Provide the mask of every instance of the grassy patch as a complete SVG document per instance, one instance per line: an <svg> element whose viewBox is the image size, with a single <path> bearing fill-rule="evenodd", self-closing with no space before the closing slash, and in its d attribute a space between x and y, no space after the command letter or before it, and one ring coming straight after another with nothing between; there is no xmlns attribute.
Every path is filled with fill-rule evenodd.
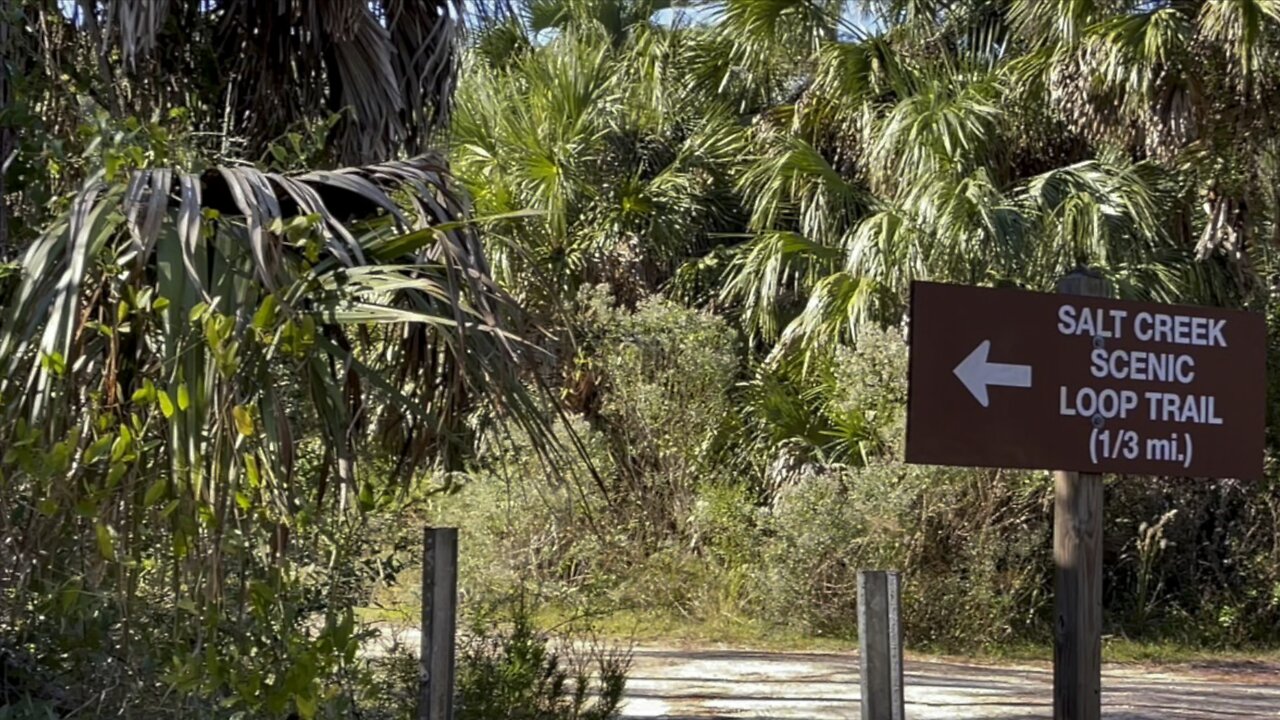
<svg viewBox="0 0 1280 720"><path fill-rule="evenodd" d="M1119 638L1111 638L1104 641L1104 661L1115 663L1142 664L1185 664L1207 662L1217 663L1232 662L1280 662L1280 649L1208 649L1169 642L1148 642Z"/></svg>
<svg viewBox="0 0 1280 720"><path fill-rule="evenodd" d="M550 606L541 608L534 617L537 627L544 631L585 630L600 638L646 645L658 645L690 648L720 646L778 651L831 652L855 652L858 644L856 639L817 636L752 619L729 617L698 619L648 610L626 609L591 614L564 607ZM1137 641L1125 638L1104 638L1103 657L1105 663L1128 665L1219 665L1237 663L1280 663L1280 649L1209 649L1170 642ZM1021 643L981 649L962 654L912 647L910 654L914 657L985 663L1048 663L1052 661L1052 647L1046 644ZM417 625L421 609L414 601L393 607L363 608L358 613L360 620L404 626Z"/></svg>
<svg viewBox="0 0 1280 720"><path fill-rule="evenodd" d="M556 609L548 609L539 614L539 623L549 629L586 624L601 637L630 641L647 645L657 644L696 647L720 645L783 651L815 651L828 652L851 651L857 647L857 639L816 636L750 619L728 616L704 619L695 619L663 612L624 609L587 617Z"/></svg>
<svg viewBox="0 0 1280 720"><path fill-rule="evenodd" d="M1105 637L1103 647L1103 661L1110 664L1129 665L1188 665L1244 663L1280 663L1280 649L1259 648L1251 649L1226 649L1198 647L1172 642L1143 641L1114 637ZM1007 662L1052 663L1053 647L1047 644L1020 643L1004 646L986 648L962 656L952 653L924 654L956 660L1000 663Z"/></svg>

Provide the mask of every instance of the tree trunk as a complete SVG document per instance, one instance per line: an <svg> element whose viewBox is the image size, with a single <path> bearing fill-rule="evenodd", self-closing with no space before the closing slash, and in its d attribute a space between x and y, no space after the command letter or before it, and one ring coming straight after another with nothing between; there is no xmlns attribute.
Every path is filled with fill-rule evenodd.
<svg viewBox="0 0 1280 720"><path fill-rule="evenodd" d="M8 120L0 120L0 264L10 260L17 253L10 247L9 218L6 197L7 189L5 178L11 154L12 139ZM10 38L9 16L12 9L9 0L0 0L0 112L8 108L11 102L8 64L12 61Z"/></svg>

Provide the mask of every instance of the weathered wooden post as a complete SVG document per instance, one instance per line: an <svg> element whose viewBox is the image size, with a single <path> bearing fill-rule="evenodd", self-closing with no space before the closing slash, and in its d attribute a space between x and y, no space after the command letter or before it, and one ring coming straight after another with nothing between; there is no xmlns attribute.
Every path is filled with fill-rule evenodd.
<svg viewBox="0 0 1280 720"><path fill-rule="evenodd" d="M1061 471L1054 472L1055 500L1054 533L1055 588L1054 667L1054 720L1099 720L1101 713L1101 673L1103 488L1102 474ZM1081 268L1063 277L1056 286L1059 293L1092 297L1110 297L1109 283L1097 273ZM1096 428L1102 425L1103 417L1097 415L1090 420ZM1106 342L1103 337L1094 337L1095 348Z"/></svg>
<svg viewBox="0 0 1280 720"><path fill-rule="evenodd" d="M422 583L422 629L418 720L452 720L453 710L457 585L458 533L457 528L424 528Z"/></svg>
<svg viewBox="0 0 1280 720"><path fill-rule="evenodd" d="M858 625L860 645L861 720L904 720L902 637L900 614L900 573L891 571L877 571L859 570L858 575Z"/></svg>

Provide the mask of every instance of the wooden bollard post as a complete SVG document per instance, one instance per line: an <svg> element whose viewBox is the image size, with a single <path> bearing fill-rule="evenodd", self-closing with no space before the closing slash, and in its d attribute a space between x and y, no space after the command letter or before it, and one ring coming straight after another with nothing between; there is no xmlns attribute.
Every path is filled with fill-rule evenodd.
<svg viewBox="0 0 1280 720"><path fill-rule="evenodd" d="M860 647L861 707L861 720L904 720L902 634L900 611L900 576L899 572L859 570L857 578L858 623Z"/></svg>
<svg viewBox="0 0 1280 720"><path fill-rule="evenodd" d="M452 720L455 665L455 648L457 585L458 532L457 528L424 528L422 583L422 629L418 720Z"/></svg>
<svg viewBox="0 0 1280 720"><path fill-rule="evenodd" d="M1054 671L1054 720L1099 720L1101 713L1101 675L1103 484L1101 474L1055 471L1054 476L1055 498L1054 533L1055 591ZM1093 297L1109 297L1111 293L1106 279L1082 267L1062 278L1058 284L1058 293Z"/></svg>

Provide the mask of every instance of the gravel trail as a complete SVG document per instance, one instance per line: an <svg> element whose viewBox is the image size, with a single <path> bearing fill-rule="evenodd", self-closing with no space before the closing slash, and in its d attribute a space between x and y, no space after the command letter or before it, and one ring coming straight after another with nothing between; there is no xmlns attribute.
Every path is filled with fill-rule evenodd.
<svg viewBox="0 0 1280 720"><path fill-rule="evenodd" d="M761 720L846 720L859 717L858 663L854 654L636 648L623 718L669 718L683 720L718 718L755 718ZM1280 719L1280 666L1240 663L1170 670L1108 665L1103 678L1104 717L1110 720L1203 720L1229 718ZM905 674L906 715L912 720L1051 719L1052 672L1048 667L979 665L946 661L908 661Z"/></svg>

